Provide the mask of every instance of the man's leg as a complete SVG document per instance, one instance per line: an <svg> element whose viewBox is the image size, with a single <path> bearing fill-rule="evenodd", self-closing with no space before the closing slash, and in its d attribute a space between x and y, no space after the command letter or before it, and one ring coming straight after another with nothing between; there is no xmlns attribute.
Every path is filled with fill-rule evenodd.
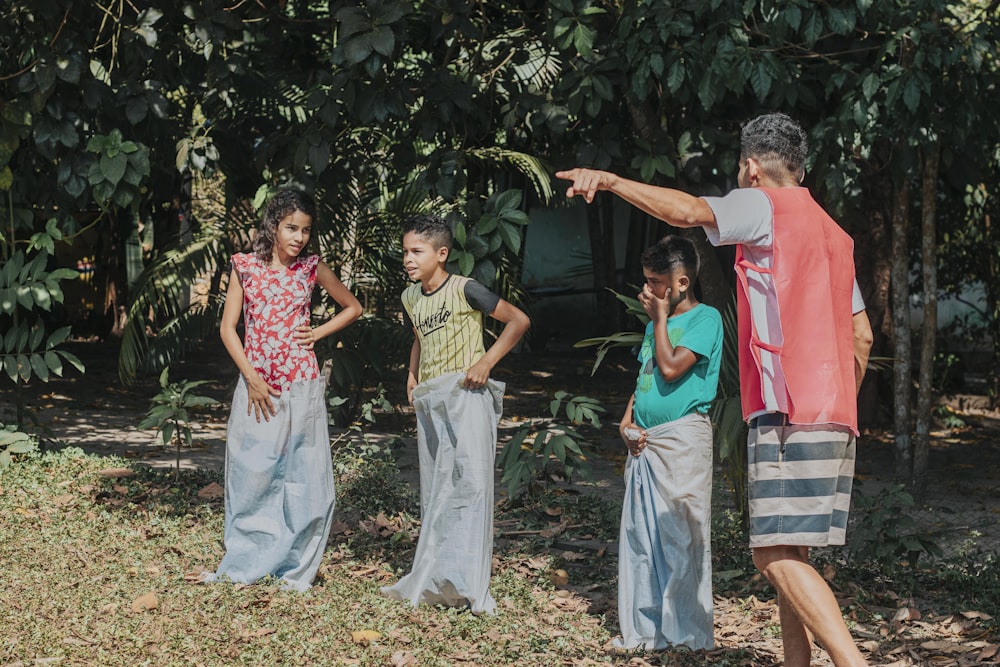
<svg viewBox="0 0 1000 667"><path fill-rule="evenodd" d="M862 656L844 622L837 601L828 585L808 561L808 548L791 546L754 547L753 552L754 563L775 587L778 593L779 610L786 667L808 667L810 663L811 644L808 633L812 634L828 653L837 667L864 667L868 664Z"/></svg>

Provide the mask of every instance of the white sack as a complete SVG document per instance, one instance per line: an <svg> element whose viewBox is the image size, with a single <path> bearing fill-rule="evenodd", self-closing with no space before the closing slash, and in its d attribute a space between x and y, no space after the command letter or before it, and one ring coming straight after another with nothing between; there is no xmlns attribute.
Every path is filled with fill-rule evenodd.
<svg viewBox="0 0 1000 667"><path fill-rule="evenodd" d="M489 591L493 544L494 473L498 422L502 413L503 383L491 380L483 390L462 389L465 373L449 373L417 385L413 395L417 424L422 526L411 572L394 585L381 588L383 594L393 599L409 601L414 606L422 603L469 607L473 613L495 613L495 602Z"/></svg>
<svg viewBox="0 0 1000 667"><path fill-rule="evenodd" d="M216 572L207 581L226 577L233 582L252 583L268 575L281 579L284 587L301 590L309 588L318 570L331 527L335 501L335 494L325 400L325 382L322 378L294 383L277 398L271 397L278 414L258 423L253 413L246 415L248 395L245 381L241 378L235 391L227 435L225 485L225 555Z"/></svg>
<svg viewBox="0 0 1000 667"><path fill-rule="evenodd" d="M660 649L681 644L697 649L713 647L713 603L711 585L710 529L712 478L712 428L707 416L692 414L647 430L647 446L638 457L628 456L625 473L626 490L622 513L619 549L619 620L622 638L615 643L624 648Z"/></svg>

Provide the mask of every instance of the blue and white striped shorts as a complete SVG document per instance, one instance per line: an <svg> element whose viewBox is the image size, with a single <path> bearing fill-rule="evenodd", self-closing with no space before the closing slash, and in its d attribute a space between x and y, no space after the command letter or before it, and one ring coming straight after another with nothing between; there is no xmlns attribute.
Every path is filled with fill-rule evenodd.
<svg viewBox="0 0 1000 667"><path fill-rule="evenodd" d="M848 428L830 424L814 425L788 425L786 415L774 413L761 416L752 422L748 438L748 478L750 517L750 544L751 548L782 545L795 546L818 546L841 545L845 542L855 463L855 437Z"/></svg>

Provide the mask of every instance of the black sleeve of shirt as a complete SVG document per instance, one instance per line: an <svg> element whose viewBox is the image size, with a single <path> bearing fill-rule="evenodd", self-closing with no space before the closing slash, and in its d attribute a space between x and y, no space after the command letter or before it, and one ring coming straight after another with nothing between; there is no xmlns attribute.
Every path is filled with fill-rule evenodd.
<svg viewBox="0 0 1000 667"><path fill-rule="evenodd" d="M500 300L500 297L475 280L471 279L466 282L464 289L464 293L467 300L470 305L477 310L489 315L495 310Z"/></svg>
<svg viewBox="0 0 1000 667"><path fill-rule="evenodd" d="M403 323L407 330L413 330L413 325L412 321L409 316L405 306L402 309Z"/></svg>

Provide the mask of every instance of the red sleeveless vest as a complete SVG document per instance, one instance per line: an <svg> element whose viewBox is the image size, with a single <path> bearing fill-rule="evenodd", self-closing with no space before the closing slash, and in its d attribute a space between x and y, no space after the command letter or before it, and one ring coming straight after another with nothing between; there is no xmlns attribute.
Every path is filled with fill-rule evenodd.
<svg viewBox="0 0 1000 667"><path fill-rule="evenodd" d="M773 212L773 260L771 269L764 269L746 261L743 245L737 246L735 267L739 284L737 291L738 334L742 408L744 418L765 408L762 392L760 349L768 350L780 358L789 397L789 421L794 424L837 424L849 427L858 434L854 349L853 345L852 302L854 278L853 241L815 201L804 187L787 188L760 188L771 201ZM768 345L759 339L750 316L747 279L748 271L772 274L783 341L781 346Z"/></svg>

